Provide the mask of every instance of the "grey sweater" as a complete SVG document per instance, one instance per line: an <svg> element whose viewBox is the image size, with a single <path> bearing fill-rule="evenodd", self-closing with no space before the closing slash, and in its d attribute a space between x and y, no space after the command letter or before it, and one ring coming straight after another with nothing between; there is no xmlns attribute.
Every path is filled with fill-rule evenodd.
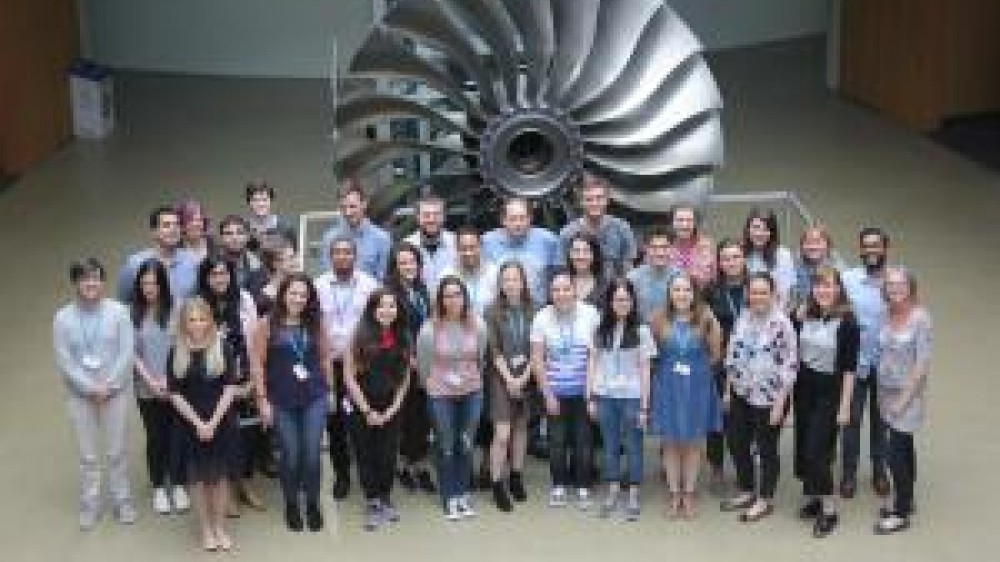
<svg viewBox="0 0 1000 562"><path fill-rule="evenodd" d="M104 299L92 310L83 309L75 302L66 305L56 312L53 323L53 341L56 363L70 391L81 396L91 396L102 382L106 382L111 393L119 392L130 384L134 353L134 332L127 309L121 304L110 299Z"/></svg>

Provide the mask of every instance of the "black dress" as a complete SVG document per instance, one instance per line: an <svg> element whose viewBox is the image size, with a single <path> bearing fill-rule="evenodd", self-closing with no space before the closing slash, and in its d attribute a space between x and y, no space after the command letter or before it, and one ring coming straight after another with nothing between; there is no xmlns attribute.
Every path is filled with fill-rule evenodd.
<svg viewBox="0 0 1000 562"><path fill-rule="evenodd" d="M224 479L234 478L240 476L240 434L235 411L231 406L220 422L212 439L206 442L200 440L193 425L183 418L178 421L174 436L181 465L185 469L189 483L205 483L212 484ZM174 348L170 352L167 363L168 385L169 392L183 397L203 421L209 420L213 414L226 386L238 385L239 379L232 353L226 348L223 374L211 375L207 371L205 350L192 350L190 363L184 376L178 376L173 367Z"/></svg>

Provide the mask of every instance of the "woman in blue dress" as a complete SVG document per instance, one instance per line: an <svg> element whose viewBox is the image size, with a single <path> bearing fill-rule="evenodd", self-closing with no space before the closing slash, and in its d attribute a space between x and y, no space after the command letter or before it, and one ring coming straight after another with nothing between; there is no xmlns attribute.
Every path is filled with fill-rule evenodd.
<svg viewBox="0 0 1000 562"><path fill-rule="evenodd" d="M649 432L662 438L662 456L670 494L669 516L691 518L695 515L694 495L699 469L702 464L707 434L721 430L721 406L714 385L712 365L718 362L720 355L721 330L709 307L697 293L694 281L689 274L682 274L671 280L666 306L651 320L651 327L659 348L659 359L652 383L652 407L649 423Z"/></svg>

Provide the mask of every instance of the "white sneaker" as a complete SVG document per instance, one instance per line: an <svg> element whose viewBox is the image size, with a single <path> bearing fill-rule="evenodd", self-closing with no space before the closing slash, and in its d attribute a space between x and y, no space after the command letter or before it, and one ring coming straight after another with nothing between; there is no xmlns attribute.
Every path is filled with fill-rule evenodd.
<svg viewBox="0 0 1000 562"><path fill-rule="evenodd" d="M566 489L561 486L554 486L550 492L548 503L549 507L556 508L566 507L567 503L567 496Z"/></svg>
<svg viewBox="0 0 1000 562"><path fill-rule="evenodd" d="M463 517L459 505L459 498L448 498L445 513L445 518L449 521L458 521Z"/></svg>
<svg viewBox="0 0 1000 562"><path fill-rule="evenodd" d="M590 496L589 490L586 488L579 488L577 492L577 502L578 508L582 511L586 511L591 507L592 503Z"/></svg>
<svg viewBox="0 0 1000 562"><path fill-rule="evenodd" d="M180 512L187 511L190 507L190 500L185 488L182 486L174 486L172 496L173 505L176 510Z"/></svg>
<svg viewBox="0 0 1000 562"><path fill-rule="evenodd" d="M170 513L172 509L170 500L165 489L160 487L154 489L152 504L153 510L155 513L163 515Z"/></svg>
<svg viewBox="0 0 1000 562"><path fill-rule="evenodd" d="M471 504L471 497L467 494L457 498L457 505L460 515L464 518L474 517L476 513Z"/></svg>

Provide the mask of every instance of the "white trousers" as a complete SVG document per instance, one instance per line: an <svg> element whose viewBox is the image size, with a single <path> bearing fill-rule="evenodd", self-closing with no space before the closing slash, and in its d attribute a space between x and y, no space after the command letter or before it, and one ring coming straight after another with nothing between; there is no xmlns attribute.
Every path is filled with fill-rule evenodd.
<svg viewBox="0 0 1000 562"><path fill-rule="evenodd" d="M76 433L79 451L81 507L87 509L99 509L101 503L102 461L106 463L109 481L109 496L116 504L130 499L125 447L126 439L126 423L128 406L131 402L131 389L125 387L100 406L88 398L71 393L67 401L69 415Z"/></svg>

